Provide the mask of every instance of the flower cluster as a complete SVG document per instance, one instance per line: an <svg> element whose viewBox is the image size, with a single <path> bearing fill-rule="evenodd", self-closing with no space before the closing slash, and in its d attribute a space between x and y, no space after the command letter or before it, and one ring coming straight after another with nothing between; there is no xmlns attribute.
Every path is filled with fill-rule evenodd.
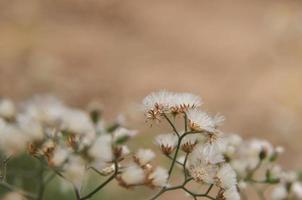
<svg viewBox="0 0 302 200"><path fill-rule="evenodd" d="M225 147L224 142L222 137L223 133L219 130L219 126L223 123L224 117L220 115L211 116L200 109L202 102L198 96L186 93L177 93L161 91L156 93L152 93L142 101L145 106L145 113L148 120L162 121L164 118L172 127L173 133L163 134L158 135L155 140L164 155L168 156L172 161L172 167L169 173L170 177L173 168L173 164L176 163L182 166L186 175L184 181L186 184L191 181L194 181L210 188L207 194L204 194L205 197L212 198L209 193L211 188L215 185L218 189L218 193L214 196L218 199L235 200L240 198L237 188L237 180L235 171L226 161L223 154ZM184 127L180 131L176 126L176 118L184 118ZM192 194L190 195L194 198L199 195ZM183 188L187 193L186 189L183 184ZM169 187L162 190L169 190Z"/></svg>
<svg viewBox="0 0 302 200"><path fill-rule="evenodd" d="M150 93L143 101L142 107L148 122L167 123L171 129L155 136L154 142L158 147L161 153L171 162L167 169L155 164L156 153L150 149L140 148L132 152L127 144L128 140L137 135L137 131L126 128L125 120L121 117L110 123L103 120L101 107L97 104L92 104L86 109L73 108L50 96L36 96L20 104L15 104L8 99L0 99L0 154L2 158L0 165L0 186L12 191L2 198L6 200L42 199L47 182L44 183L43 170L48 170L65 182L69 182L74 190L77 200L84 200L89 199L106 186L111 180L116 180L121 187L130 188L141 186L159 190L149 200L154 200L168 191L181 190L194 200L200 198L222 200L232 200L247 199L246 187L256 188L260 199L265 199L265 187L260 189L254 185L274 186L270 195L272 200L302 200L302 186L301 177L296 173L283 170L277 163L278 158L284 151L282 147L275 147L267 141L258 139L244 140L238 135L224 133L220 128L226 118L218 114L212 116L201 109L202 101L200 97L189 93L177 93L165 91ZM41 186L35 194L15 187L6 180L7 163L12 159L25 154L40 162L42 172L38 172ZM106 180L86 194L81 194L81 190L84 186L84 180L88 170L104 177ZM176 171L180 169L183 179L179 180L179 173L176 179L172 177Z"/></svg>
<svg viewBox="0 0 302 200"><path fill-rule="evenodd" d="M131 156L130 150L126 144L128 140L136 135L137 131L128 129L124 127L124 119L120 117L112 123L107 123L102 119L100 106L95 105L89 106L88 110L83 110L74 108L67 106L57 99L49 96L36 96L27 101L18 105L7 99L0 100L0 150L8 160L14 157L27 153L35 159L41 161L42 166L46 166L55 173L72 184L77 192L83 187L83 182L86 170L92 170L102 176L109 176L116 179L122 186L129 187L136 185L147 185L151 187L163 186L166 182L167 172L162 168L151 165L150 162L156 155L150 150L141 149ZM82 200L90 198L95 191L82 197L77 198ZM127 158L132 158L132 163L127 163Z"/></svg>

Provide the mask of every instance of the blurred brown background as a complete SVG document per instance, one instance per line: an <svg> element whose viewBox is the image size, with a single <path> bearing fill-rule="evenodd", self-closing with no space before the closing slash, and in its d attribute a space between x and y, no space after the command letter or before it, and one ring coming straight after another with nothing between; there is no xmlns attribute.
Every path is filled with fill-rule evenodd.
<svg viewBox="0 0 302 200"><path fill-rule="evenodd" d="M50 93L60 97L70 104L84 106L91 100L100 100L105 106L105 111L108 119L122 112L129 117L132 127L138 126L138 122L143 122L137 111L137 105L145 95L155 90L164 89L191 92L202 96L205 102L204 108L211 113L220 112L228 118L223 130L239 133L246 138L255 136L271 140L276 145L286 146L286 155L280 160L287 168L300 169L302 162L301 151L302 107L302 1L196 1L174 0L148 1L136 0L130 1L114 0L110 1L100 0L2 0L0 4L0 95L10 97L17 101L38 93ZM140 123L139 128L142 132L141 141L152 130Z"/></svg>

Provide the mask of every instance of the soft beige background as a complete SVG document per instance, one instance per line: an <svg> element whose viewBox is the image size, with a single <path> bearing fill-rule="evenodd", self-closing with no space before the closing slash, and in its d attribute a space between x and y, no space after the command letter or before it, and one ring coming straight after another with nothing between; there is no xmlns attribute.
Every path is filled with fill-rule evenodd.
<svg viewBox="0 0 302 200"><path fill-rule="evenodd" d="M285 146L287 151L281 162L288 168L299 169L302 163L301 151L302 109L302 5L301 1L219 1L157 0L149 1L135 0L131 1L115 0L110 1L100 0L12 0L0 2L0 95L20 100L38 93L51 93L63 99L70 104L84 106L91 100L99 100L104 104L107 118L111 118L119 113L123 113L129 117L131 126L139 128L142 132L137 141L146 142L146 136L150 137L153 130L142 124L141 113L137 113L137 105L145 95L152 91L162 89L191 92L202 96L205 102L204 108L212 113L220 112L226 116L227 120L223 130L230 132L236 132L247 138L256 136L272 140L273 144Z"/></svg>

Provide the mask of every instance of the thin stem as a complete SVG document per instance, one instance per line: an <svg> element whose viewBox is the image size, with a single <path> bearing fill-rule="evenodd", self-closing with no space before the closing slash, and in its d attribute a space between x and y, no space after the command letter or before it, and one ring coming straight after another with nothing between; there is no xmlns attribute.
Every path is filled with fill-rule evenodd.
<svg viewBox="0 0 302 200"><path fill-rule="evenodd" d="M251 170L247 175L245 179L247 181L253 178L254 175L257 170L261 167L262 161L261 159L260 159L256 166L255 165L254 169Z"/></svg>
<svg viewBox="0 0 302 200"><path fill-rule="evenodd" d="M7 170L7 166L9 159L10 161L11 156L8 156L7 158L2 161L1 168L0 181L6 181Z"/></svg>
<svg viewBox="0 0 302 200"><path fill-rule="evenodd" d="M115 162L115 170L114 174L110 176L107 180L97 187L91 192L85 196L80 198L79 200L85 200L90 198L105 186L115 178L118 173L118 164L119 163Z"/></svg>
<svg viewBox="0 0 302 200"><path fill-rule="evenodd" d="M45 187L45 184L43 182L44 168L43 163L41 163L39 177L39 189L38 191L37 200L42 200L43 198L44 191Z"/></svg>
<svg viewBox="0 0 302 200"><path fill-rule="evenodd" d="M186 153L185 158L183 165L184 177L186 181L187 179L187 175L188 177L187 172L186 166L187 162L189 153Z"/></svg>
<svg viewBox="0 0 302 200"><path fill-rule="evenodd" d="M173 160L173 158L169 155L165 154L165 156L171 160ZM183 166L183 163L180 162L176 160L176 164Z"/></svg>
<svg viewBox="0 0 302 200"><path fill-rule="evenodd" d="M213 187L215 185L211 184L205 194L208 195L206 194L210 194L209 193Z"/></svg>
<svg viewBox="0 0 302 200"><path fill-rule="evenodd" d="M174 132L175 132L178 137L180 137L180 135L176 128L172 122L167 116L166 114L163 114L164 117L168 122L172 128Z"/></svg>
<svg viewBox="0 0 302 200"><path fill-rule="evenodd" d="M188 114L184 113L184 122L185 132L189 131L188 130L188 124L187 126L188 120L187 115Z"/></svg>
<svg viewBox="0 0 302 200"><path fill-rule="evenodd" d="M76 197L77 200L78 200L82 199L80 197L79 189L78 191L77 187L73 186Z"/></svg>

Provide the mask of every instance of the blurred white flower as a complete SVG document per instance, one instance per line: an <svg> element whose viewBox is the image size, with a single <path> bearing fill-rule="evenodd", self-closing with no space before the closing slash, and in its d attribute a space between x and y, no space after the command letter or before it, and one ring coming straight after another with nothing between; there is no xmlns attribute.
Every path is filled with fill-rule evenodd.
<svg viewBox="0 0 302 200"><path fill-rule="evenodd" d="M225 199L226 200L240 200L240 196L236 187L237 186L234 186L224 191L223 195Z"/></svg>
<svg viewBox="0 0 302 200"><path fill-rule="evenodd" d="M103 134L105 135L100 135L95 141L89 149L88 152L89 155L95 159L100 160L106 162L111 162L114 158L114 156L112 146L112 136L108 134Z"/></svg>
<svg viewBox="0 0 302 200"><path fill-rule="evenodd" d="M14 104L11 100L7 99L0 99L0 117L2 117L7 119L11 119L15 117L16 115L16 109Z"/></svg>
<svg viewBox="0 0 302 200"><path fill-rule="evenodd" d="M225 189L229 189L235 186L237 182L236 178L236 174L235 172L229 164L223 164L220 168L217 173L217 180L218 180L217 184L221 187Z"/></svg>
<svg viewBox="0 0 302 200"><path fill-rule="evenodd" d="M7 155L11 155L20 154L24 152L27 149L28 139L18 128L12 125L6 124L7 125L2 125L2 127L0 131L0 139L1 137L0 144L0 149L2 149Z"/></svg>
<svg viewBox="0 0 302 200"><path fill-rule="evenodd" d="M272 191L271 196L272 200L283 200L287 198L288 193L286 188L284 187L286 186L284 186L280 184L281 185L279 185L275 187L274 188Z"/></svg>
<svg viewBox="0 0 302 200"><path fill-rule="evenodd" d="M42 140L44 137L44 133L42 125L37 121L25 115L19 115L17 119L17 124L18 122L19 127L24 134L30 139L28 140Z"/></svg>
<svg viewBox="0 0 302 200"><path fill-rule="evenodd" d="M63 165L63 176L67 179L73 183L76 188L80 189L82 184L85 173L85 163L83 159L81 157L77 156L70 156L67 163Z"/></svg>
<svg viewBox="0 0 302 200"><path fill-rule="evenodd" d="M165 169L161 167L157 167L149 176L148 178L151 182L151 184L152 186L163 187L167 185L168 173L169 172Z"/></svg>
<svg viewBox="0 0 302 200"><path fill-rule="evenodd" d="M145 175L144 170L137 165L135 164L131 164L131 165L126 167L123 171L119 178L120 178L120 184L125 186L129 186L136 185L144 183L145 179Z"/></svg>
<svg viewBox="0 0 302 200"><path fill-rule="evenodd" d="M67 159L70 154L70 151L66 149L59 146L57 147L56 147L53 153L53 156L51 158L51 165L57 166L57 167L62 165Z"/></svg>
<svg viewBox="0 0 302 200"><path fill-rule="evenodd" d="M301 200L302 198L302 184L299 182L295 182L292 184L291 191L294 197L295 198L299 200Z"/></svg>
<svg viewBox="0 0 302 200"><path fill-rule="evenodd" d="M117 128L113 133L113 140L115 143L126 140L126 139L134 137L136 134L137 136L137 131L133 130L129 130L125 128L121 127Z"/></svg>
<svg viewBox="0 0 302 200"><path fill-rule="evenodd" d="M148 149L139 149L134 156L135 161L140 165L143 166L147 164L152 161L155 157L155 153L152 150Z"/></svg>

